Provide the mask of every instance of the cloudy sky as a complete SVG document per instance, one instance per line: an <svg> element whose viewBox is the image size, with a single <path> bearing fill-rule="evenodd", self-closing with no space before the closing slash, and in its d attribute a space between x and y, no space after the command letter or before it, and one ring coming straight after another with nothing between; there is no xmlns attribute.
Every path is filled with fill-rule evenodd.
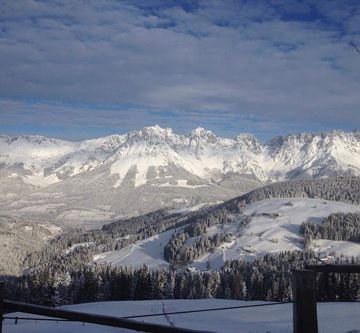
<svg viewBox="0 0 360 333"><path fill-rule="evenodd" d="M173 128L175 132L185 133L198 126L210 129L219 135L233 136L241 132L251 132L264 141L274 135L305 131L315 132L337 129L351 130L360 126L360 54L349 43L360 45L360 4L358 0L315 1L275 0L168 1L162 0L117 1L105 0L56 0L51 1L19 0L0 0L0 134L34 133L74 140L124 132L154 124Z"/></svg>

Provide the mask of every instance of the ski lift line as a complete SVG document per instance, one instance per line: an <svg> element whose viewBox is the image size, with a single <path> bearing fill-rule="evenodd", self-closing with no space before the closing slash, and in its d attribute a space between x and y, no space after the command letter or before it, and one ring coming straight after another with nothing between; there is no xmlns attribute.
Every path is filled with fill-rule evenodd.
<svg viewBox="0 0 360 333"><path fill-rule="evenodd" d="M222 311L235 309L248 308L256 307L271 306L275 305L290 304L294 302L275 302L273 303L266 303L241 306L223 307L216 308L200 309L190 310L178 311L162 313L149 314L129 316L120 317L118 318L125 319L130 319L150 317L173 315L193 313L203 312ZM13 320L36 321L60 322L78 322L78 320L48 318L28 317L8 316L4 316L3 319L6 320Z"/></svg>
<svg viewBox="0 0 360 333"><path fill-rule="evenodd" d="M184 314L193 313L206 312L219 311L237 309L247 308L260 307L277 305L288 304L292 304L293 302L288 301L290 302L279 302L267 303L248 305L226 307L210 308L204 309L186 310L182 311L166 312L166 314L167 315L173 315ZM156 314L150 314L140 315L121 317L124 319L128 319L143 318L147 317L164 316L165 314L165 313L158 313Z"/></svg>
<svg viewBox="0 0 360 333"><path fill-rule="evenodd" d="M206 312L219 311L223 311L237 309L259 307L270 306L287 304L291 304L294 302L289 301L287 302L280 302L266 303L250 305L240 306L224 307L203 309L189 310L160 313L139 315L119 317L119 318L124 319L131 319L151 317L161 316L174 315L193 313ZM28 317L22 317L4 316L2 320L12 320L37 321L60 322L79 322L79 320L61 319L48 318ZM352 303L357 303L360 301L346 301L347 303L351 302ZM326 301L322 302L321 301L317 303L327 303Z"/></svg>
<svg viewBox="0 0 360 333"><path fill-rule="evenodd" d="M22 303L5 300L3 302L5 311L26 313L43 316L50 317L51 321L59 321L56 319L62 319L74 321L82 323L96 324L98 325L125 328L132 330L144 332L171 333L177 332L180 333L206 333L204 331L189 329L188 328L172 327L160 324L156 324L142 321L129 320L124 318L88 313L66 310L68 309L53 308L31 304ZM39 320L34 317L33 316L31 320ZM25 322L29 320L29 318L24 318ZM17 323L15 316L15 324ZM8 318L11 316L5 316ZM41 317L40 317L42 319L46 319ZM209 333L211 332L205 331Z"/></svg>

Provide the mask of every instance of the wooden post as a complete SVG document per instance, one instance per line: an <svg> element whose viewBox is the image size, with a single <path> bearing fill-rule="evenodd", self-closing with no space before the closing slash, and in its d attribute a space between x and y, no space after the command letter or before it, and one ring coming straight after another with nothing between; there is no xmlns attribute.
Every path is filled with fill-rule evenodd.
<svg viewBox="0 0 360 333"><path fill-rule="evenodd" d="M336 273L349 273L347 274L354 273L360 273L360 265L354 264L317 264L313 265L306 265L306 269L315 271L315 272Z"/></svg>
<svg viewBox="0 0 360 333"><path fill-rule="evenodd" d="M293 270L293 296L294 300L293 307L293 333L318 333L317 313L316 300L316 295L315 284L316 280L315 271L309 270Z"/></svg>
<svg viewBox="0 0 360 333"><path fill-rule="evenodd" d="M0 280L0 333L2 333L3 321L3 315L4 305L3 305L5 293L5 282L1 282Z"/></svg>

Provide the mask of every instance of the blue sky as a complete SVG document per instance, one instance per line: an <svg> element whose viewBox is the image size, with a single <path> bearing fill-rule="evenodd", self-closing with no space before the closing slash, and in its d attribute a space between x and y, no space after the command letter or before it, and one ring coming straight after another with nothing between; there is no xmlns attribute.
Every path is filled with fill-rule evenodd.
<svg viewBox="0 0 360 333"><path fill-rule="evenodd" d="M0 4L0 134L40 134L74 140L124 132L155 124L173 128L175 132L186 133L195 127L202 126L224 136L234 136L242 132L251 132L263 141L275 135L293 132L316 132L337 129L351 130L360 127L360 56L348 42L360 43L360 2L348 0L336 1L255 0L235 1L230 0L216 1L169 1L151 0L143 1L81 0L34 1L2 0Z"/></svg>

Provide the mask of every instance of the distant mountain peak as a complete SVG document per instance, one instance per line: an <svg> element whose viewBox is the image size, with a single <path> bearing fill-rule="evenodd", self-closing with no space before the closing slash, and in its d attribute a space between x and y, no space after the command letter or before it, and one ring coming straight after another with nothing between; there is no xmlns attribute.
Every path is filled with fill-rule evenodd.
<svg viewBox="0 0 360 333"><path fill-rule="evenodd" d="M215 134L213 132L202 127L197 127L190 132L190 136L196 137L194 136L201 137L215 136Z"/></svg>
<svg viewBox="0 0 360 333"><path fill-rule="evenodd" d="M141 130L129 132L128 134L129 138L137 137L140 138L154 138L163 139L165 140L173 135L172 129L170 128L163 128L158 125L154 125L152 126L148 126L141 129Z"/></svg>
<svg viewBox="0 0 360 333"><path fill-rule="evenodd" d="M173 133L171 128L163 128L158 125L154 125L152 126L144 127L142 130L143 133L148 135L171 136Z"/></svg>
<svg viewBox="0 0 360 333"><path fill-rule="evenodd" d="M17 144L26 143L36 145L40 145L44 143L61 144L67 141L64 141L59 139L44 137L46 136L36 135L18 135L14 136L6 135L0 135L0 140L10 145L11 144Z"/></svg>

